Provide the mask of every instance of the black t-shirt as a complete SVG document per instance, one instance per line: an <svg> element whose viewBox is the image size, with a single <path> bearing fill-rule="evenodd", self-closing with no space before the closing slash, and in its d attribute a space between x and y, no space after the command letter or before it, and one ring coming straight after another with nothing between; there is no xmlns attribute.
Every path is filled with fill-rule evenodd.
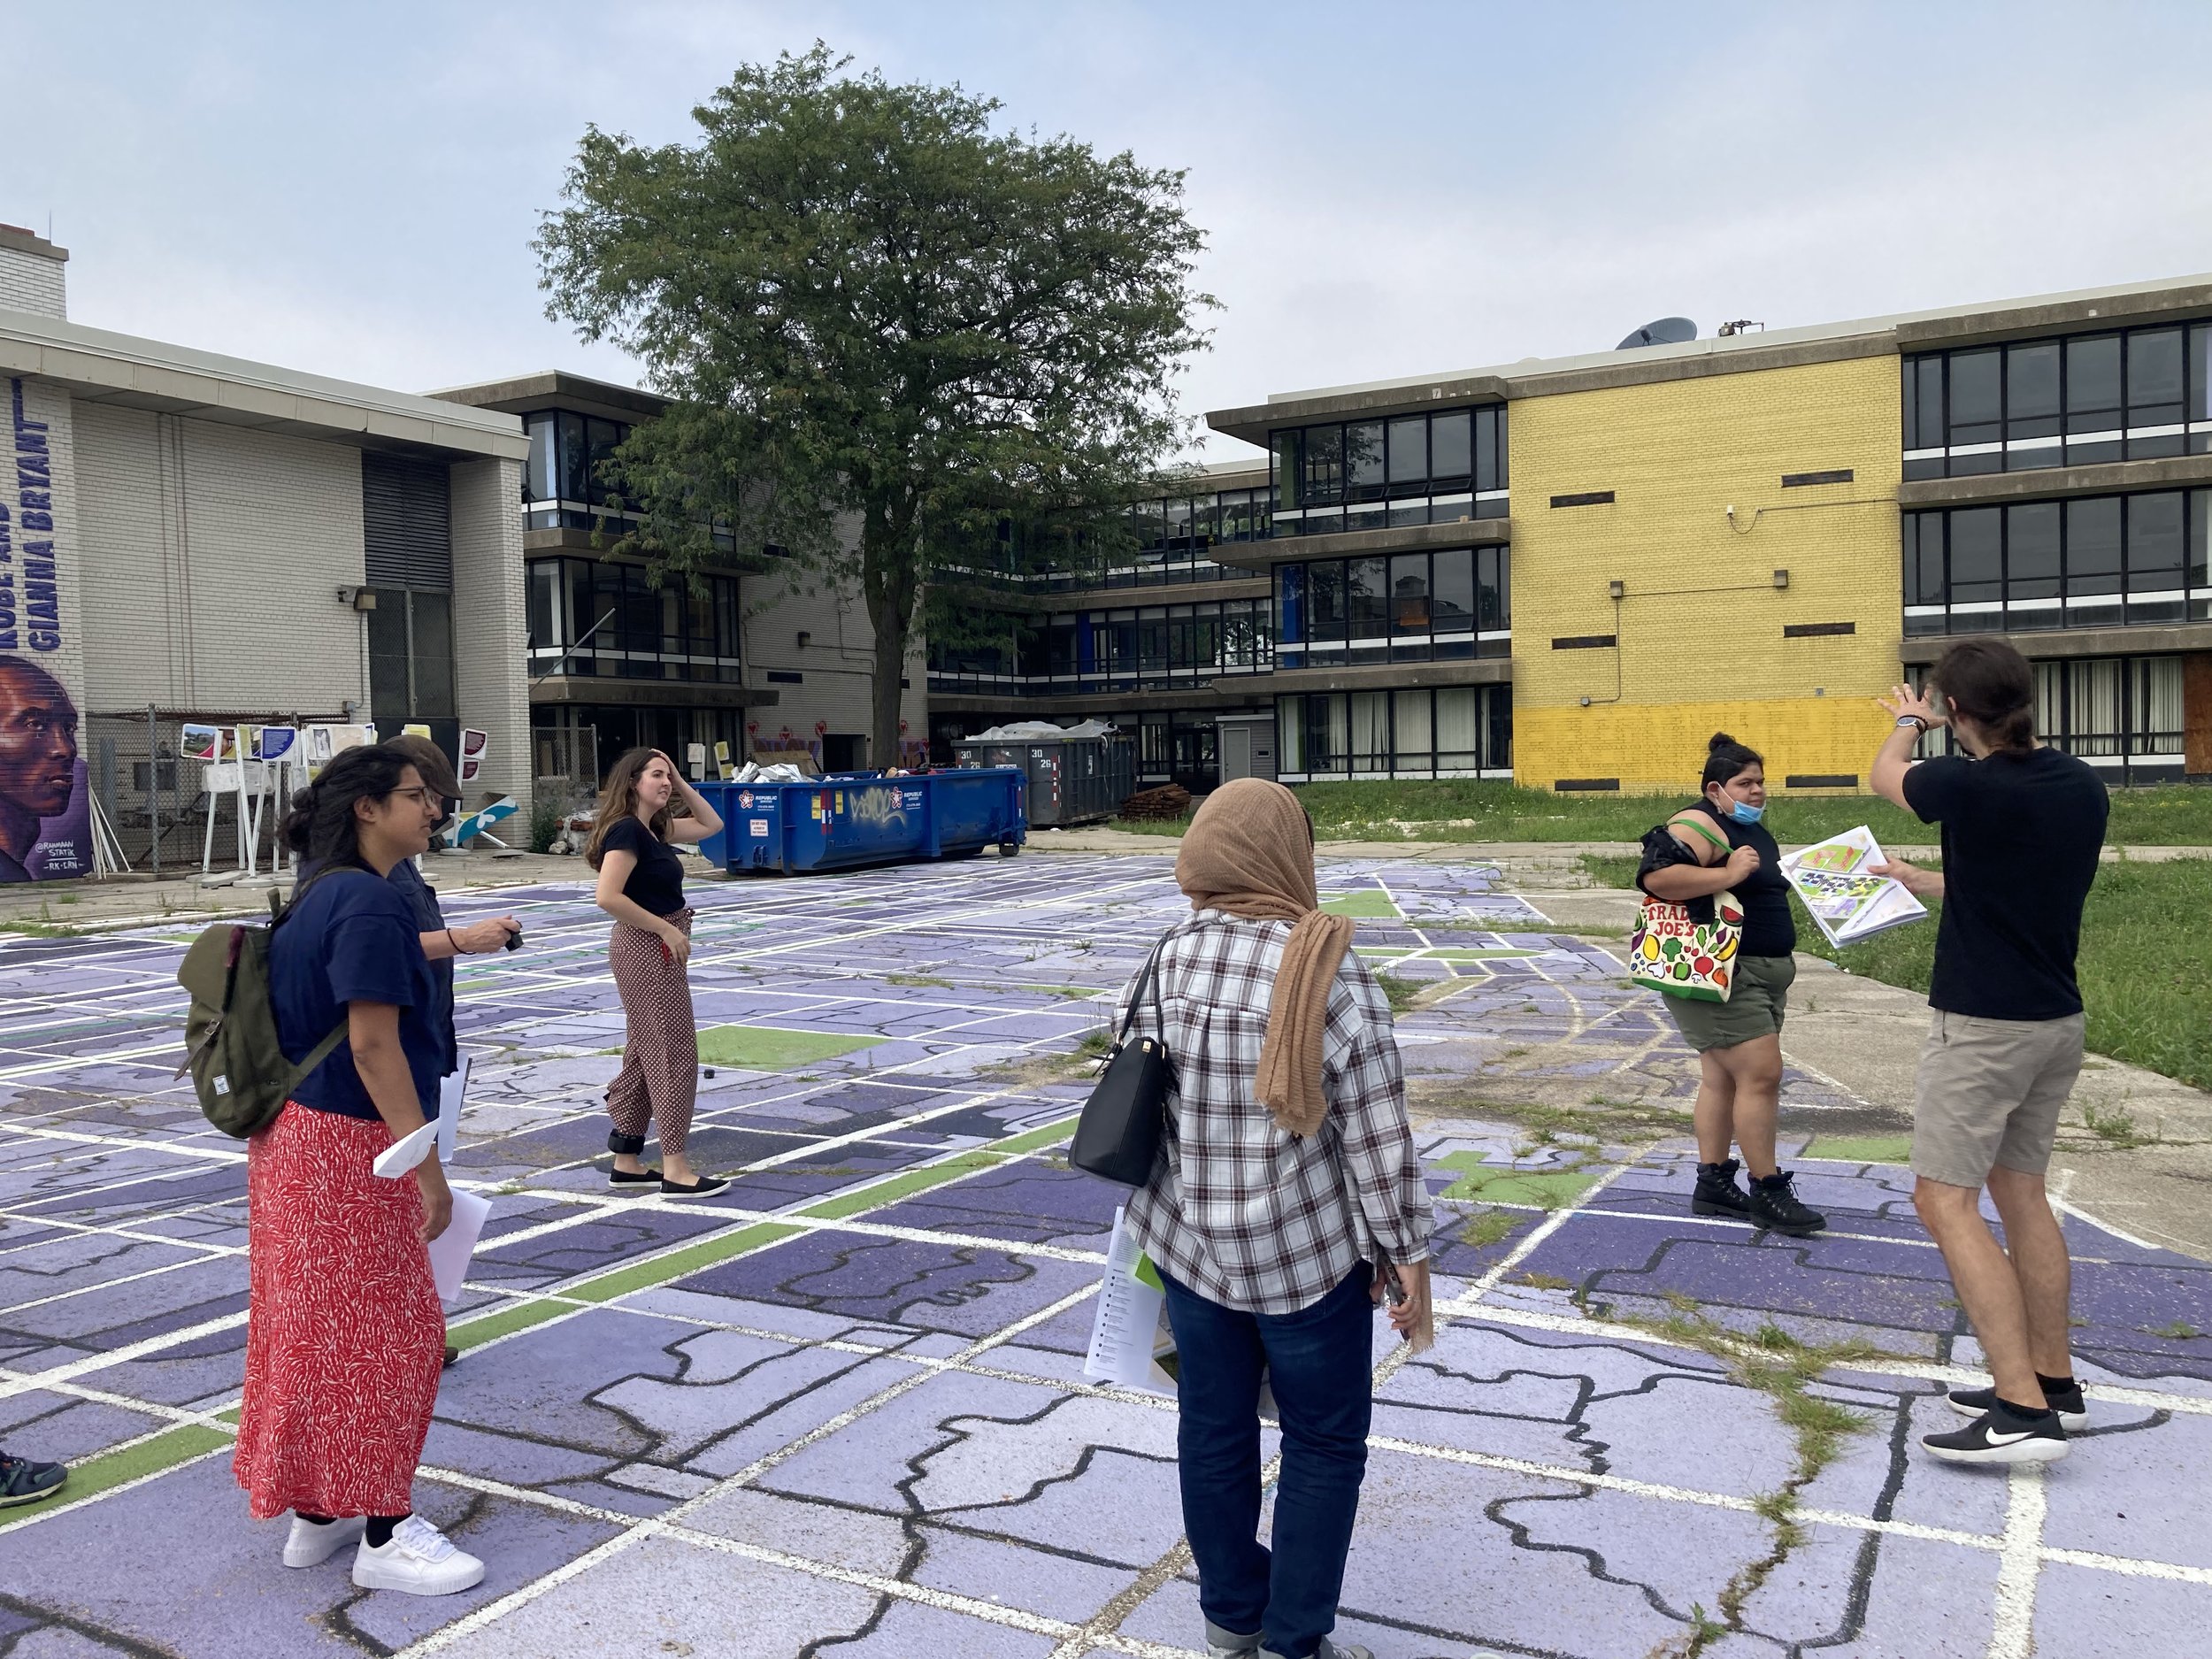
<svg viewBox="0 0 2212 1659"><path fill-rule="evenodd" d="M422 933L437 933L448 928L434 889L430 887L411 859L402 859L393 867L387 879L408 898ZM443 1035L445 1049L444 1074L449 1075L458 1068L457 1040L455 1019L455 962L450 956L429 960L428 968L437 989L436 1019Z"/></svg>
<svg viewBox="0 0 2212 1659"><path fill-rule="evenodd" d="M681 860L672 849L633 815L611 825L601 844L603 852L623 851L634 855L638 862L624 886L624 895L654 916L666 918L684 909Z"/></svg>
<svg viewBox="0 0 2212 1659"><path fill-rule="evenodd" d="M2108 810L2107 788L2092 766L2054 749L2042 748L2020 756L2001 755L1976 762L1956 756L1932 758L1909 769L1902 782L1905 798L1922 820L1940 825L1945 888L1930 995L1932 1008L1969 1017L2020 1020L2056 1019L2083 1011L2074 972L2083 908L2095 873Z"/></svg>
<svg viewBox="0 0 2212 1659"><path fill-rule="evenodd" d="M1780 851L1775 839L1763 824L1744 825L1717 812L1709 800L1700 799L1688 809L1701 811L1724 833L1732 849L1749 846L1758 854L1760 862L1755 872L1732 887L1745 913L1739 951L1744 956L1777 956L1792 955L1796 942L1796 931L1789 901L1789 886L1780 869Z"/></svg>

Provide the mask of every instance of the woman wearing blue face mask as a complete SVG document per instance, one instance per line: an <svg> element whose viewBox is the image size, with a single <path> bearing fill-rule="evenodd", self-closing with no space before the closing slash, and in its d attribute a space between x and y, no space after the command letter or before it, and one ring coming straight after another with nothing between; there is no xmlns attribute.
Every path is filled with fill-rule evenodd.
<svg viewBox="0 0 2212 1659"><path fill-rule="evenodd" d="M1763 823L1766 797L1762 757L1724 733L1716 733L1709 745L1701 799L1647 835L1638 883L1652 897L1688 903L1732 889L1744 911L1733 987L1727 1002L1663 998L1684 1037L1701 1056L1701 1075L1694 1117L1700 1161L1692 1210L1802 1237L1823 1229L1825 1218L1794 1198L1791 1173L1778 1170L1775 1157L1778 1091L1783 1064L1779 1039L1794 967L1795 930L1776 840ZM1747 1165L1752 1179L1748 1194L1736 1183L1737 1171ZM1742 1162L1730 1156L1732 1143L1741 1148Z"/></svg>

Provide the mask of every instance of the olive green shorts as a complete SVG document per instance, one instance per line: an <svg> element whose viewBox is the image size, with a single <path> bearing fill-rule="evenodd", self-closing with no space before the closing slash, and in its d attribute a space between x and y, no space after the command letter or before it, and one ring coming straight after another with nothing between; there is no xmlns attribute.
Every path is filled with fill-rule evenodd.
<svg viewBox="0 0 2212 1659"><path fill-rule="evenodd" d="M1732 1048L1761 1037L1779 1034L1784 1023L1787 992L1797 973L1793 956L1740 956L1733 990L1729 1002L1716 1002L1671 996L1663 998L1684 1039L1698 1052Z"/></svg>

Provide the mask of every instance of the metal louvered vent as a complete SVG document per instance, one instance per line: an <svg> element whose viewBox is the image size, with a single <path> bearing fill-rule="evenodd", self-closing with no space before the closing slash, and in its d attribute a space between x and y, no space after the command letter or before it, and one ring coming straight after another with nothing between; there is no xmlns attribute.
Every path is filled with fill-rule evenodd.
<svg viewBox="0 0 2212 1659"><path fill-rule="evenodd" d="M447 466L369 453L363 456L365 579L370 587L449 590L452 584L449 473Z"/></svg>

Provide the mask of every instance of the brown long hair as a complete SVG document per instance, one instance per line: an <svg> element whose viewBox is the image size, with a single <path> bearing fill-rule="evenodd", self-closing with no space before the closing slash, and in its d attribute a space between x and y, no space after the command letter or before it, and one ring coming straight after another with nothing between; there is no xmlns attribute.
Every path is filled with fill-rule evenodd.
<svg viewBox="0 0 2212 1659"><path fill-rule="evenodd" d="M2034 687L2032 668L2017 649L2001 640L1978 638L1962 641L1949 647L1929 676L1938 694L1951 700L1958 712L1972 719L1993 744L1993 754L2025 755L2034 747Z"/></svg>
<svg viewBox="0 0 2212 1659"><path fill-rule="evenodd" d="M636 814L636 783L644 768L658 757L658 750L641 746L626 751L608 772L585 852L587 862L595 870L601 867L605 837L613 825ZM667 841L672 820L672 810L665 806L650 819L649 826L657 839Z"/></svg>

